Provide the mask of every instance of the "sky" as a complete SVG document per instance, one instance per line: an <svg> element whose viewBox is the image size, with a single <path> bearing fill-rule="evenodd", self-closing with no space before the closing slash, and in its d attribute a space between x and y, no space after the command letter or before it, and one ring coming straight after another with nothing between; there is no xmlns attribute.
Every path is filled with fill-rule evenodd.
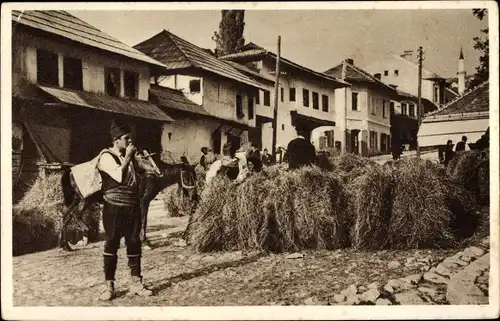
<svg viewBox="0 0 500 321"><path fill-rule="evenodd" d="M347 58L352 58L357 66L363 67L382 58L389 53L401 54L404 50L413 50L415 55L419 46L424 47L424 67L444 77L456 77L459 52L462 46L465 58L465 68L468 75L473 74L481 53L473 48L474 43L473 38L480 35L480 29L487 27L487 19L480 21L472 15L471 9L451 9L399 10L246 10L244 35L246 42L253 42L271 51L276 52L278 35L281 35L281 52L282 56L299 64L317 71L323 72ZM215 45L211 38L218 29L221 16L220 10L144 11L68 11L74 15L128 45L132 46L149 38L165 29L200 47L214 49Z"/></svg>

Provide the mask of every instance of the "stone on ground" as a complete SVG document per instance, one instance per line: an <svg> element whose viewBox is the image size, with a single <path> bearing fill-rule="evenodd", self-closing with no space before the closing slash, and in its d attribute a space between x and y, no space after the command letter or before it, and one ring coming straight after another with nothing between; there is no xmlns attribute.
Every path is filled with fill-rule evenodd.
<svg viewBox="0 0 500 321"><path fill-rule="evenodd" d="M390 269L394 269L399 267L402 265L397 261L391 261L390 263L389 261L388 268Z"/></svg>
<svg viewBox="0 0 500 321"><path fill-rule="evenodd" d="M348 296L346 302L347 300L347 303L352 305L356 305L360 303L360 300L358 296L356 295L350 295L352 296Z"/></svg>
<svg viewBox="0 0 500 321"><path fill-rule="evenodd" d="M416 292L412 291L406 291L408 292L403 292L395 294L395 300L402 305L419 305L426 304L426 303Z"/></svg>
<svg viewBox="0 0 500 321"><path fill-rule="evenodd" d="M428 272L423 275L424 280L425 280L432 283L441 284L447 284L448 282L448 280L442 276L439 275L433 272Z"/></svg>
<svg viewBox="0 0 500 321"><path fill-rule="evenodd" d="M363 302L368 302L375 303L378 298L379 298L380 294L380 292L376 289L370 289L359 296L359 299Z"/></svg>
<svg viewBox="0 0 500 321"><path fill-rule="evenodd" d="M336 294L338 295L334 295L334 300L337 304L338 303L345 301L346 297L345 295L341 294Z"/></svg>
<svg viewBox="0 0 500 321"><path fill-rule="evenodd" d="M391 301L387 299L379 298L378 300L377 298L376 305L391 305Z"/></svg>

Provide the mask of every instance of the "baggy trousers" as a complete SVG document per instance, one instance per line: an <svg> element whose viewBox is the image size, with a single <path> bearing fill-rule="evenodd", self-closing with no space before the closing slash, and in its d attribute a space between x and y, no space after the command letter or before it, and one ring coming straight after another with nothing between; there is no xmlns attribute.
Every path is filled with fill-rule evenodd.
<svg viewBox="0 0 500 321"><path fill-rule="evenodd" d="M117 264L117 252L120 246L121 237L125 237L126 250L128 258L128 266L130 267L132 276L141 277L141 245L140 236L141 224L140 209L138 205L130 206L118 206L105 201L103 209L103 223L105 234L104 257L104 266L105 280L114 282Z"/></svg>

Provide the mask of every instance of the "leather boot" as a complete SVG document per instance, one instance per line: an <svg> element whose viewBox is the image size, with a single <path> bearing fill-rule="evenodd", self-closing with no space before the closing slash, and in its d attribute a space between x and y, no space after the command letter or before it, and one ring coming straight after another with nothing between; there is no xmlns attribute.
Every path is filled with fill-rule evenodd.
<svg viewBox="0 0 500 321"><path fill-rule="evenodd" d="M102 301L109 301L115 298L116 293L115 292L115 288L114 281L106 281L106 287L102 293L101 292L100 299Z"/></svg>
<svg viewBox="0 0 500 321"><path fill-rule="evenodd" d="M142 282L142 277L132 276L131 277L131 282L129 286L129 293L141 296L150 296L153 294L152 290L151 290L144 286Z"/></svg>

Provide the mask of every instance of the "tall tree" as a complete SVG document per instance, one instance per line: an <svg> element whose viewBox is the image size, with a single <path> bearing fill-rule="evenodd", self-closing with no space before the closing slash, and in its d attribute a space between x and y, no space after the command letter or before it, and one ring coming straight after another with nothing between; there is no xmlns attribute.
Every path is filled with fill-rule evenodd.
<svg viewBox="0 0 500 321"><path fill-rule="evenodd" d="M476 72L473 78L468 85L468 89L470 89L489 79L489 37L488 28L483 28L485 29L481 29L481 36L472 38L475 42L474 49L478 50L482 52L482 54L479 58L479 64L476 68ZM482 21L487 14L487 9L473 9L472 11L474 16Z"/></svg>
<svg viewBox="0 0 500 321"><path fill-rule="evenodd" d="M212 38L216 43L215 53L217 57L238 52L240 51L244 44L245 40L243 36L244 28L244 10L222 10L222 17L219 26L219 32L214 32L214 36Z"/></svg>

